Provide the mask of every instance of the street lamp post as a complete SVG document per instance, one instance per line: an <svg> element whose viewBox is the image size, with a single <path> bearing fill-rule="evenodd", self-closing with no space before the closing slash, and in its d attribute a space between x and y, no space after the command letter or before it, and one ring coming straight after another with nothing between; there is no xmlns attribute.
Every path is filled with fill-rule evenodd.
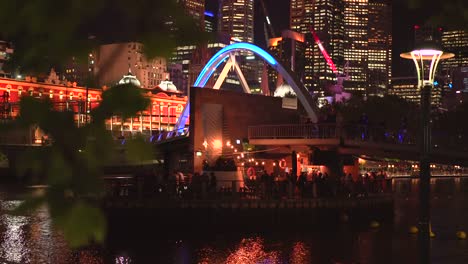
<svg viewBox="0 0 468 264"><path fill-rule="evenodd" d="M431 90L434 84L434 79L438 63L442 59L448 59L455 55L451 53L445 53L440 50L432 48L414 50L400 55L403 59L411 59L415 63L418 80L418 87L421 91L421 124L420 159L419 192L419 245L420 263L430 263L430 176L431 129L430 122L431 100Z"/></svg>

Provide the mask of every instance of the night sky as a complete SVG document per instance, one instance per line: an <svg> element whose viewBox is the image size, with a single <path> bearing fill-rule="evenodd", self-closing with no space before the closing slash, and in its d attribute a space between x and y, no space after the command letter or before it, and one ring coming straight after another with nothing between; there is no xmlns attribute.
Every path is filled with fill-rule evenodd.
<svg viewBox="0 0 468 264"><path fill-rule="evenodd" d="M411 50L413 43L413 26L416 24L423 24L429 18L432 9L428 7L424 10L409 10L404 0L394 1L392 10L393 18L393 63L392 68L394 77L410 76L414 75L414 67L410 61L404 60L399 57L400 53ZM290 0L264 0L270 15L274 29L278 35L284 29L289 28L289 10ZM265 41L263 23L264 21L262 9L258 1L256 1L255 8L255 43L261 47L265 47ZM206 5L208 10L213 11L217 10L217 4L218 0L206 0Z"/></svg>

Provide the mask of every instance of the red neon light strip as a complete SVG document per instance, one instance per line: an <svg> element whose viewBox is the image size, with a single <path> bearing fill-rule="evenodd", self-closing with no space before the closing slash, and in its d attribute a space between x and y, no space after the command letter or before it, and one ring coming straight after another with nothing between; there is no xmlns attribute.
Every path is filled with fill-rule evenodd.
<svg viewBox="0 0 468 264"><path fill-rule="evenodd" d="M327 63L332 70L336 75L338 72L332 60L327 52L323 46L323 45L313 29L311 28L310 30L313 36L315 41L324 57Z"/></svg>

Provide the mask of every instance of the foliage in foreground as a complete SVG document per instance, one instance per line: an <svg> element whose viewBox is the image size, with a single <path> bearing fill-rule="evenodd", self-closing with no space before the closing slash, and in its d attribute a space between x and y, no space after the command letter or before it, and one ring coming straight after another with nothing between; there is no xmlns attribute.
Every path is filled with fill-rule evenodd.
<svg viewBox="0 0 468 264"><path fill-rule="evenodd" d="M149 104L149 100L143 96L140 89L129 84L115 86L103 92L103 102L90 113L91 123L78 127L74 121L73 113L54 110L51 102L29 97L22 97L20 117L16 120L17 124L24 127L37 126L52 138L51 146L28 152L19 163L18 172L19 176L36 175L44 177L47 188L43 196L28 198L18 210L32 210L43 204L48 206L54 226L61 231L66 239L72 247L82 246L92 241L101 242L105 238L106 230L106 220L96 202L104 193L103 182L102 178L104 165L108 165L116 151L114 141L110 132L106 130L104 121L111 116L117 116L130 117L147 108ZM127 140L127 146L131 151L132 157L137 156L141 160L150 158L151 148L150 144L142 144L140 139L135 140Z"/></svg>
<svg viewBox="0 0 468 264"><path fill-rule="evenodd" d="M193 45L209 39L209 35L199 26L191 16L186 15L179 0L138 0L134 1L120 0L25 0L18 1L6 0L0 0L0 23L2 27L0 34L0 39L11 41L15 46L15 51L12 58L8 62L10 70L15 70L20 67L22 72L47 73L51 66L59 66L64 65L73 57L80 63L86 63L88 53L100 44L124 42L139 42L144 44L144 54L151 59L157 56L169 56L175 46L182 45ZM107 61L102 64L112 64L112 61ZM107 67L100 67L105 71Z"/></svg>

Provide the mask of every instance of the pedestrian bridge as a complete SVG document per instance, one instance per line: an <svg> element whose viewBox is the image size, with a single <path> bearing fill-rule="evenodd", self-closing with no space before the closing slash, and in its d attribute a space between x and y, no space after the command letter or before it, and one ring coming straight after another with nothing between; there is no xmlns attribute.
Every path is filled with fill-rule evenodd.
<svg viewBox="0 0 468 264"><path fill-rule="evenodd" d="M327 147L338 150L338 153L342 154L363 155L386 158L395 158L409 160L418 160L420 151L418 145L417 137L410 134L392 134L382 127L378 126L346 125L341 125L334 124L300 124L266 125L250 126L248 129L248 135L249 143L253 145L282 146L302 146ZM432 141L433 147L431 154L431 160L438 163L447 164L458 164L456 165L468 164L468 153L465 146L453 144L447 144L450 140L435 136Z"/></svg>

